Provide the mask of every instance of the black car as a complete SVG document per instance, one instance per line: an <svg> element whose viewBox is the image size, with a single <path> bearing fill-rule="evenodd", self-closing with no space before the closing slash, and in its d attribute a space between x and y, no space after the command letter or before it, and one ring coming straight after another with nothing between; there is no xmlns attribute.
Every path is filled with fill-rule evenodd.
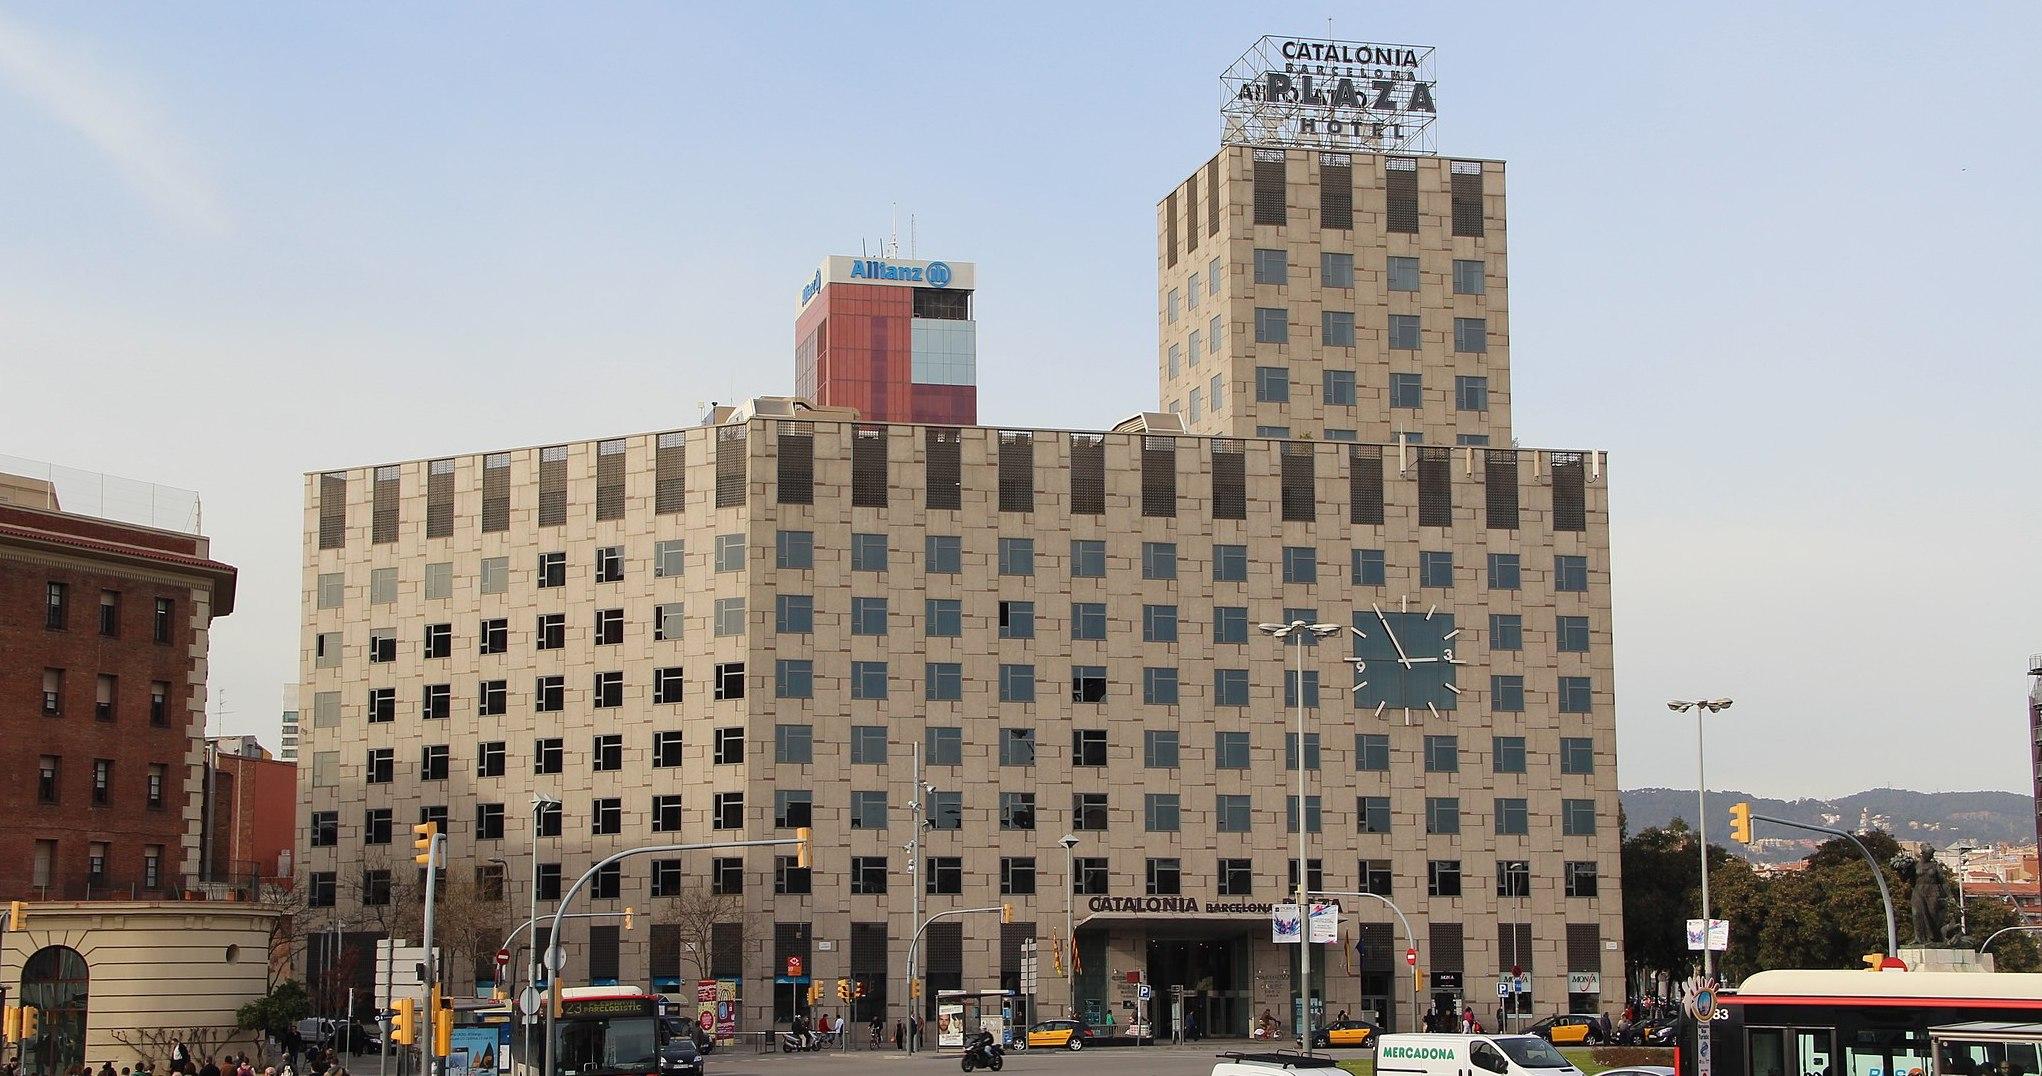
<svg viewBox="0 0 2042 1076"><path fill-rule="evenodd" d="M704 1064L702 1055L692 1038L685 1035L675 1035L668 1038L665 1044L661 1047L659 1068L662 1076L703 1076Z"/></svg>

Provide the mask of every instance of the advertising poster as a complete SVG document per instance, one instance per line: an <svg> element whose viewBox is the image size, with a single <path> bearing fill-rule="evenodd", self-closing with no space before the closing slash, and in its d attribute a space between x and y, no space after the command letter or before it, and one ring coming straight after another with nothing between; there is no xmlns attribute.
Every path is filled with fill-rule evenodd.
<svg viewBox="0 0 2042 1076"><path fill-rule="evenodd" d="M719 1043L727 1043L733 1040L737 1031L736 1022L738 999L738 981L734 979L718 979L717 983L717 997L715 1017L715 1036Z"/></svg>
<svg viewBox="0 0 2042 1076"><path fill-rule="evenodd" d="M939 1047L962 1047L964 1042L964 1027L963 1006L959 1004L943 1004L938 1006L937 1029L937 1043Z"/></svg>
<svg viewBox="0 0 2042 1076"><path fill-rule="evenodd" d="M453 1030L451 1051L444 1065L448 1076L484 1076L508 1069L508 1060L499 1048L499 1030L495 1027L457 1027Z"/></svg>
<svg viewBox="0 0 2042 1076"><path fill-rule="evenodd" d="M1299 942L1302 934L1299 910L1299 906L1293 903L1281 903L1272 906L1272 940L1276 943L1295 944Z"/></svg>
<svg viewBox="0 0 2042 1076"><path fill-rule="evenodd" d="M1310 923L1310 942L1316 944L1337 943L1339 928L1339 906L1335 903L1314 901L1311 906Z"/></svg>
<svg viewBox="0 0 2042 1076"><path fill-rule="evenodd" d="M718 981L711 979L698 980L697 989L696 1019L699 1026L712 1037L720 1040L722 1036L717 1027L718 995Z"/></svg>

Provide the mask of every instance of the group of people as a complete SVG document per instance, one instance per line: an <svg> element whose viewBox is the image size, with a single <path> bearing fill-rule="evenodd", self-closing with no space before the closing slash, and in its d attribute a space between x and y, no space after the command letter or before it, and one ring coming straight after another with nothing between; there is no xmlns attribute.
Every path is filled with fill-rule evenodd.
<svg viewBox="0 0 2042 1076"><path fill-rule="evenodd" d="M298 1053L294 1049L281 1066L272 1065L258 1066L246 1053L230 1055L223 1059L206 1056L200 1064L185 1043L174 1042L171 1049L172 1058L167 1067L161 1070L153 1059L143 1057L132 1065L116 1067L112 1061L104 1061L96 1070L88 1063L72 1067L63 1076L158 1076L164 1072L172 1076L302 1076L295 1068ZM303 1076L350 1076L348 1070L339 1064L337 1056L331 1049L311 1049ZM21 1069L20 1057L11 1057L0 1063L0 1076L19 1076Z"/></svg>

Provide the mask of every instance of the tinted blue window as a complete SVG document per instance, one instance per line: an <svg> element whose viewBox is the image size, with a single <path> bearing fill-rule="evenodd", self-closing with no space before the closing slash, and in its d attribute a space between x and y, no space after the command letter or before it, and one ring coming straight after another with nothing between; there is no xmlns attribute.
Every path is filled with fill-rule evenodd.
<svg viewBox="0 0 2042 1076"><path fill-rule="evenodd" d="M1515 591L1521 588L1521 568L1519 555L1512 553L1489 553L1488 558L1488 584L1490 589Z"/></svg>
<svg viewBox="0 0 2042 1076"><path fill-rule="evenodd" d="M1385 585L1386 577L1385 551L1378 549L1355 549L1352 553L1352 571L1355 583L1359 585L1380 586Z"/></svg>

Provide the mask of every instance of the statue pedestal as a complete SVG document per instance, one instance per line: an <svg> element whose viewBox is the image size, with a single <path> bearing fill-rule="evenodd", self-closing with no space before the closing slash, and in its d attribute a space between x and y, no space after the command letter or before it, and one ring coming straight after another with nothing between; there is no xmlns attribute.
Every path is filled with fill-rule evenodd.
<svg viewBox="0 0 2042 1076"><path fill-rule="evenodd" d="M1948 972L1976 972L1989 973L1995 971L1992 954L1981 954L1969 949L1902 947L1897 955L1907 964L1910 970Z"/></svg>

